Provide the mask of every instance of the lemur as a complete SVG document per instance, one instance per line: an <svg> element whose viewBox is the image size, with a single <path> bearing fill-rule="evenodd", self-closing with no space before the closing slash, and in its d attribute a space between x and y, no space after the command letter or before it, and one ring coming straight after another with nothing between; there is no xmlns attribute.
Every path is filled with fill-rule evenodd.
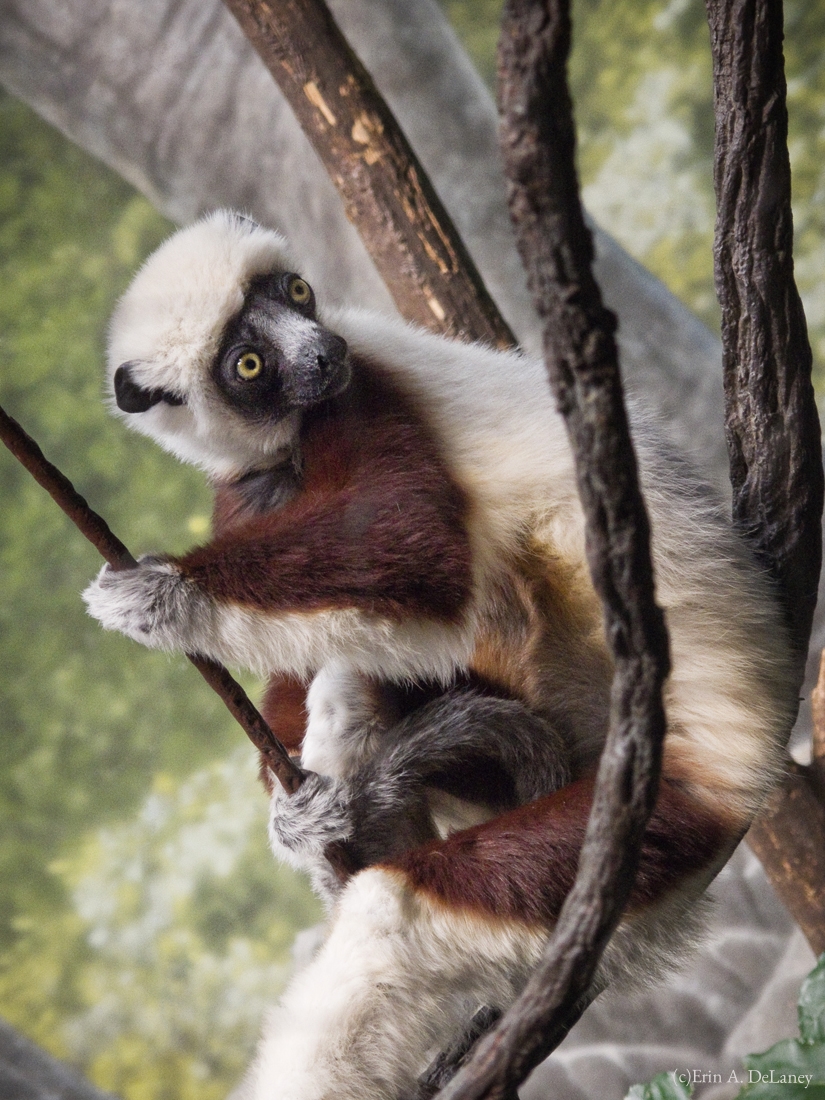
<svg viewBox="0 0 825 1100"><path fill-rule="evenodd" d="M571 453L541 363L519 354L439 337L375 312L319 306L279 234L221 210L172 236L143 266L115 310L109 340L109 383L117 411L133 427L206 472L217 489L213 537L180 558L148 556L132 571L103 570L84 596L98 621L155 648L196 652L270 676L264 714L312 774L294 797L272 790L270 833L276 853L307 869L330 906L331 930L315 959L296 977L268 1022L246 1089L253 1100L395 1100L410 1093L434 1053L458 1036L479 1004L506 1009L536 963L573 879L593 790L594 766L607 729L612 670L598 602L589 579ZM787 637L770 585L708 491L643 428L638 446L642 481L651 519L658 599L666 612L674 667L664 691L668 724L662 779L629 908L600 965L596 986L654 975L680 956L700 925L701 896L776 779L795 704ZM329 871L323 853L331 840L348 844L359 869L343 886Z"/></svg>

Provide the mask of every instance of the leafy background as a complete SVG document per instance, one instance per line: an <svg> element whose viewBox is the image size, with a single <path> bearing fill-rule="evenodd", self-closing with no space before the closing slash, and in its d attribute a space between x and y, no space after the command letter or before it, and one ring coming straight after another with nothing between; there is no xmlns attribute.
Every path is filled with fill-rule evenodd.
<svg viewBox="0 0 825 1100"><path fill-rule="evenodd" d="M248 1058L263 1010L285 980L294 933L320 917L304 881L272 863L264 843L265 800L256 783L254 759L220 704L184 662L139 650L85 618L78 594L100 566L95 553L9 455L0 455L0 703L4 752L0 780L0 1012L54 1054L75 1062L96 1082L130 1100L208 1100L227 1094ZM0 94L0 400L32 433L135 553L162 547L177 551L208 534L210 503L201 479L109 419L100 397L106 318L134 268L171 228L142 197L8 96ZM575 0L576 42L570 68L580 134L579 160L587 204L594 216L713 328L719 326L712 284L712 119L708 36L700 0ZM798 273L819 373L825 361L825 307L819 285L824 264L825 3L790 0L786 12ZM442 0L445 8L483 74L492 81L499 0Z"/></svg>

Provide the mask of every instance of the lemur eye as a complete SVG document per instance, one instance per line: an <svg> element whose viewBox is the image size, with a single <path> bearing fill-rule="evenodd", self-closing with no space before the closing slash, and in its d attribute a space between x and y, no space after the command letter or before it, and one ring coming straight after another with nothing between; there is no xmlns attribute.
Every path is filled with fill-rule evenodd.
<svg viewBox="0 0 825 1100"><path fill-rule="evenodd" d="M298 276L292 276L289 281L288 286L288 292L291 299L296 305L306 305L310 300L312 293L310 286L305 280Z"/></svg>
<svg viewBox="0 0 825 1100"><path fill-rule="evenodd" d="M263 362L260 356L253 352L245 352L238 357L235 364L236 373L241 378L245 380L250 380L259 376L263 369Z"/></svg>

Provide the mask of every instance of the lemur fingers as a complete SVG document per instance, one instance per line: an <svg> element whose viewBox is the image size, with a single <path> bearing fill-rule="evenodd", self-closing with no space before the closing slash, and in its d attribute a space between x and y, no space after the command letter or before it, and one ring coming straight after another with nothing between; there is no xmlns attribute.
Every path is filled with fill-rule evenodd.
<svg viewBox="0 0 825 1100"><path fill-rule="evenodd" d="M211 599L194 584L183 577L174 563L160 556L144 556L135 568L114 571L107 564L83 594L88 611L105 629L118 631L151 648L173 651L198 651L200 639L213 631L214 608Z"/></svg>

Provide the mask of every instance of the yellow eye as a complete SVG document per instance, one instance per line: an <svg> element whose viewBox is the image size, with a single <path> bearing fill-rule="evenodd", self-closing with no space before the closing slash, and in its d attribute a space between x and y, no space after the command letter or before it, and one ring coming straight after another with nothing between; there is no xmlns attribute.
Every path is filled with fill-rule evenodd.
<svg viewBox="0 0 825 1100"><path fill-rule="evenodd" d="M312 292L308 283L297 275L290 279L288 286L289 295L292 301L298 305L304 305L308 303L311 297Z"/></svg>
<svg viewBox="0 0 825 1100"><path fill-rule="evenodd" d="M260 356L253 352L244 352L237 360L235 366L237 375L244 380L250 380L259 376L263 369L263 362Z"/></svg>

